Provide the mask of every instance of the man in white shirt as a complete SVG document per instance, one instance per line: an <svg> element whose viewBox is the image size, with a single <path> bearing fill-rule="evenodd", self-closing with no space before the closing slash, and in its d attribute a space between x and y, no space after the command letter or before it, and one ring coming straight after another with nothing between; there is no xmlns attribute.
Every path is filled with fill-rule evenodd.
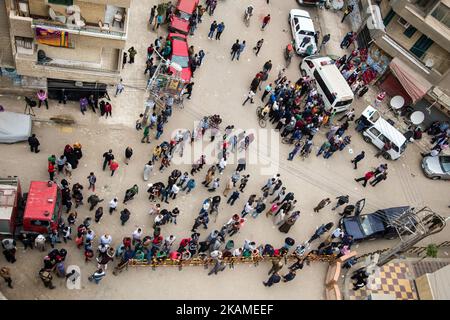
<svg viewBox="0 0 450 320"><path fill-rule="evenodd" d="M100 239L100 243L106 245L110 245L112 242L112 236L108 234L103 234L105 235L102 235Z"/></svg>
<svg viewBox="0 0 450 320"><path fill-rule="evenodd" d="M109 204L109 213L112 214L116 209L118 204L118 200L116 197L112 199Z"/></svg>
<svg viewBox="0 0 450 320"><path fill-rule="evenodd" d="M252 205L248 202L247 202L244 207L243 211L241 213L241 217L243 218L247 215L254 209Z"/></svg>
<svg viewBox="0 0 450 320"><path fill-rule="evenodd" d="M251 90L250 90L245 101L244 101L242 105L244 106L247 102L249 99L252 104L254 103L253 98L255 96L255 92L254 92Z"/></svg>
<svg viewBox="0 0 450 320"><path fill-rule="evenodd" d="M170 194L170 196L172 199L176 199L176 197L180 189L180 187L178 187L175 183L172 187Z"/></svg>
<svg viewBox="0 0 450 320"><path fill-rule="evenodd" d="M141 228L139 228L135 230L132 234L132 238L134 242L141 242L141 238L143 233Z"/></svg>

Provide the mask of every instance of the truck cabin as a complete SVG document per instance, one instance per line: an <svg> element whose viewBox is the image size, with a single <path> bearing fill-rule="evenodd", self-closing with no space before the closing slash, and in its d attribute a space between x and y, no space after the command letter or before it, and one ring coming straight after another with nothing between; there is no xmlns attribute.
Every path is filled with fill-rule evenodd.
<svg viewBox="0 0 450 320"><path fill-rule="evenodd" d="M62 205L62 196L61 191L55 183L40 181L32 181L29 190L25 209L23 217L23 233L47 234L51 230L56 230L61 217Z"/></svg>

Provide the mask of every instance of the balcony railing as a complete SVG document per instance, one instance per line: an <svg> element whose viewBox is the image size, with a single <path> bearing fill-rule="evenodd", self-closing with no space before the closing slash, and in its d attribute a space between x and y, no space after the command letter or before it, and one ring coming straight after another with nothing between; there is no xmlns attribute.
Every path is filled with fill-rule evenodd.
<svg viewBox="0 0 450 320"><path fill-rule="evenodd" d="M110 70L102 68L96 68L73 64L67 64L59 63L51 61L46 62L42 61L37 61L36 64L39 65L53 67L71 69L75 70L90 71L100 73L115 75L119 75L121 71L115 70Z"/></svg>
<svg viewBox="0 0 450 320"><path fill-rule="evenodd" d="M77 34L90 36L101 37L119 40L126 40L126 31L109 30L101 29L100 27L90 26L88 25L81 27L74 25L70 25L42 19L37 19L33 18L32 26L35 27L53 28L71 33L75 33Z"/></svg>

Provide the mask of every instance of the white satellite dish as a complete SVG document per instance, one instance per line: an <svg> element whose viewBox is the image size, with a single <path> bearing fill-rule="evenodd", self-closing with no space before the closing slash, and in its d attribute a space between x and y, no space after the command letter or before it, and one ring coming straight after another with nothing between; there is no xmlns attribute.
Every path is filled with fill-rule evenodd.
<svg viewBox="0 0 450 320"><path fill-rule="evenodd" d="M431 58L427 58L429 59L426 59L425 63L426 67L431 68L432 68L434 64L434 60Z"/></svg>

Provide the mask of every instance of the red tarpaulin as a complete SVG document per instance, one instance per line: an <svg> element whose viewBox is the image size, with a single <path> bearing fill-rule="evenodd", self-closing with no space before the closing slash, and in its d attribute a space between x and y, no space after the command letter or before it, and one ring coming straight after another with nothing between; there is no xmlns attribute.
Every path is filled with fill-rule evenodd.
<svg viewBox="0 0 450 320"><path fill-rule="evenodd" d="M425 78L413 70L408 66L403 61L396 57L390 62L390 68L393 73L397 78L405 90L412 99L413 103L421 99L428 91L432 86Z"/></svg>

